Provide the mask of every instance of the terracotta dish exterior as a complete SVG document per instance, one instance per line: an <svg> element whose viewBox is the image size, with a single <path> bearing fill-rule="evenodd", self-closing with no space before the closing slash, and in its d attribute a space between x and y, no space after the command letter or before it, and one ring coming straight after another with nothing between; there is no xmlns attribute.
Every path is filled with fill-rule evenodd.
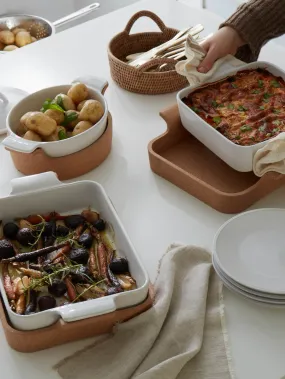
<svg viewBox="0 0 285 379"><path fill-rule="evenodd" d="M14 164L18 171L25 175L32 175L50 171L55 172L60 180L68 180L85 174L100 165L107 157L111 151L112 139L112 117L109 112L107 127L105 131L101 137L91 145L73 154L61 157L50 157L41 149L37 149L33 152L28 154L6 149L9 150Z"/></svg>
<svg viewBox="0 0 285 379"><path fill-rule="evenodd" d="M162 118L166 121L168 129L165 133L150 142L148 147L150 164L151 168L154 172L215 209L221 212L231 214L242 212L254 203L279 187L285 184L285 176L274 173L269 173L260 178L256 177L253 172L240 172L233 169L224 162L188 132L182 125L177 104L161 113Z"/></svg>

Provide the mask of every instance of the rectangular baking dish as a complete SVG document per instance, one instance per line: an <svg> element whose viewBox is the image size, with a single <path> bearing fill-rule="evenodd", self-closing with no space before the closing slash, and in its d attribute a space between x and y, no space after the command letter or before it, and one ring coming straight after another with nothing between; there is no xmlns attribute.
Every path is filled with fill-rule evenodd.
<svg viewBox="0 0 285 379"><path fill-rule="evenodd" d="M274 75L285 79L285 71L268 62L261 61L259 62L255 62L241 66L238 68L228 68L222 73L215 73L211 79L206 85L189 87L180 91L177 95L177 99L181 120L184 127L187 130L214 153L231 167L236 170L242 172L248 172L253 170L253 158L255 153L266 144L269 140L250 146L241 146L237 145L228 139L196 114L193 110L183 103L182 99L187 96L198 88L206 87L209 83L213 83L224 79L230 76L235 75L238 71L262 68L266 69Z"/></svg>
<svg viewBox="0 0 285 379"><path fill-rule="evenodd" d="M134 306L144 301L148 294L149 281L148 276L127 235L110 200L101 185L92 181L83 181L67 184L61 183L53 172L45 173L11 180L12 189L10 196L0 199L0 220L6 222L17 217L56 211L60 213L72 213L90 207L100 213L103 219L109 222L114 229L116 246L120 256L124 256L128 259L131 273L137 282L137 289L105 297L55 308L31 315L18 315L11 310L8 301L3 285L1 274L0 281L0 290L10 322L18 330L32 330L46 327L56 323L61 317L64 322L71 322L110 313L120 309Z"/></svg>

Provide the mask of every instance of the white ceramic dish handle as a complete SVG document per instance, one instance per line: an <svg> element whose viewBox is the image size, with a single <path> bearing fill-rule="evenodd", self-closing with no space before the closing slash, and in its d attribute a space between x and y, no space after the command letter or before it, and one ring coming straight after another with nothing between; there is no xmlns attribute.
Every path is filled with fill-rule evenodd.
<svg viewBox="0 0 285 379"><path fill-rule="evenodd" d="M25 153L31 153L34 151L39 147L40 147L40 143L29 141L25 142L26 140L22 138L12 135L8 135L2 142L2 143L5 147L14 151Z"/></svg>
<svg viewBox="0 0 285 379"><path fill-rule="evenodd" d="M97 316L102 315L116 311L116 306L113 297L102 297L104 298L97 299L95 304L91 302L84 302L84 308L79 303L77 308L67 306L65 307L59 308L59 313L65 322L72 322L83 319Z"/></svg>
<svg viewBox="0 0 285 379"><path fill-rule="evenodd" d="M73 80L72 84L78 82L83 83L88 86L97 90L101 93L103 93L104 89L108 86L108 81L105 79L89 75L87 75L85 76L79 77Z"/></svg>
<svg viewBox="0 0 285 379"><path fill-rule="evenodd" d="M18 178L11 180L11 185L12 189L11 190L10 195L17 195L32 191L45 189L57 186L62 183L58 180L57 175L53 172L46 172L44 173Z"/></svg>

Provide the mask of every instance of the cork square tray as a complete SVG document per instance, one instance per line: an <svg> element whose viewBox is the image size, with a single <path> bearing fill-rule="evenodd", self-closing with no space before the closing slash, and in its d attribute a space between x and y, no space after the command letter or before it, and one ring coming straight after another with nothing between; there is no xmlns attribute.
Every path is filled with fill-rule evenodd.
<svg viewBox="0 0 285 379"><path fill-rule="evenodd" d="M231 214L238 213L243 211L262 198L276 189L285 184L285 175L281 175L273 172L268 173L261 178L255 176L253 172L238 172L231 168L188 132L182 125L177 104L160 113L161 117L166 121L167 127L167 131L163 134L150 142L148 148L150 165L153 172L174 184L213 208L223 213Z"/></svg>

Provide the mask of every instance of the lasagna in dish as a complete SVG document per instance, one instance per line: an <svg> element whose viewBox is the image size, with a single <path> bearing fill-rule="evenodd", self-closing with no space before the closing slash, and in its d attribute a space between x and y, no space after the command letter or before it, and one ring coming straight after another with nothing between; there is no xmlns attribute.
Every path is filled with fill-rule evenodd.
<svg viewBox="0 0 285 379"><path fill-rule="evenodd" d="M262 142L277 135L285 130L285 83L283 79L275 76L263 69L239 71L236 75L215 83L208 85L193 92L182 100L188 106L209 124L231 141L242 146L247 146Z"/></svg>

